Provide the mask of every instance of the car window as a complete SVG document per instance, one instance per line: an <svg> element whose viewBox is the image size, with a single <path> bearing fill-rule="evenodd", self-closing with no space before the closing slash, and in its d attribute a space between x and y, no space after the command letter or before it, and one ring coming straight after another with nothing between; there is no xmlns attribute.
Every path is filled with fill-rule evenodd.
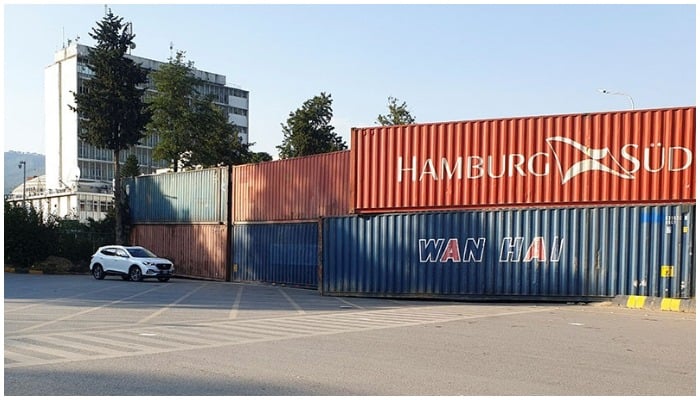
<svg viewBox="0 0 700 400"><path fill-rule="evenodd" d="M111 248L106 248L101 251L101 254L108 256L114 256L115 254L115 249Z"/></svg>
<svg viewBox="0 0 700 400"><path fill-rule="evenodd" d="M148 258L157 257L155 254L146 249L142 248L127 248L127 251L130 253L132 257L139 258Z"/></svg>
<svg viewBox="0 0 700 400"><path fill-rule="evenodd" d="M120 257L128 257L127 253L124 250L120 249L116 249L116 255Z"/></svg>

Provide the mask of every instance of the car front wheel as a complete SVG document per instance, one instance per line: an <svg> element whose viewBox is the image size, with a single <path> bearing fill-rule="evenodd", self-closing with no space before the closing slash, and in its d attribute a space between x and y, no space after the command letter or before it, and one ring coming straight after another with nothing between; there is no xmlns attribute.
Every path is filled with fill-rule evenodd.
<svg viewBox="0 0 700 400"><path fill-rule="evenodd" d="M143 276L141 270L138 266L132 266L129 271L129 276L132 281L141 281L143 280Z"/></svg>
<svg viewBox="0 0 700 400"><path fill-rule="evenodd" d="M105 275L102 267L100 264L97 264L93 266L93 268L92 273L94 278L98 280L103 280Z"/></svg>

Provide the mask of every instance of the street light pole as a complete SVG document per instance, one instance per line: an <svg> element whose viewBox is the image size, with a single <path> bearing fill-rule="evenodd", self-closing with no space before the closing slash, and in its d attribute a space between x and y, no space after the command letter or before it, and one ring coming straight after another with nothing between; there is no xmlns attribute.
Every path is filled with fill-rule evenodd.
<svg viewBox="0 0 700 400"><path fill-rule="evenodd" d="M18 167L18 168L23 169L24 176L23 177L23 193L22 204L23 208L25 207L26 195L26 161L20 161Z"/></svg>
<svg viewBox="0 0 700 400"><path fill-rule="evenodd" d="M629 100L631 104L632 110L634 110L635 106L633 98L629 95L625 93L619 92L611 92L605 89L598 89L599 92L603 94L612 95L619 95L626 96Z"/></svg>

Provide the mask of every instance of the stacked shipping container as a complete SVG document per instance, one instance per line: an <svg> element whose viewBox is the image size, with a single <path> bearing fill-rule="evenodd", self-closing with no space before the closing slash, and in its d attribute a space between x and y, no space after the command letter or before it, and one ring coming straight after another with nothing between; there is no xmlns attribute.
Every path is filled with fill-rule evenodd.
<svg viewBox="0 0 700 400"><path fill-rule="evenodd" d="M517 298L540 299L586 299L627 294L687 298L694 295L694 260L693 255L695 207L690 205L572 208L531 208L512 210L470 211L382 214L325 219L323 226L323 294L400 297L494 299Z"/></svg>
<svg viewBox="0 0 700 400"><path fill-rule="evenodd" d="M227 251L228 241L230 175L228 167L154 175L141 176L127 182L131 217L131 243L138 244L150 249L159 255L170 259L176 264L176 275L221 280L226 280L228 271Z"/></svg>
<svg viewBox="0 0 700 400"><path fill-rule="evenodd" d="M233 187L233 197L232 212L234 220L231 249L232 259L232 280L237 281L249 281L275 283L314 288L318 287L319 218L330 216L346 215L349 210L349 179L350 151L341 151L326 154L234 167L232 175Z"/></svg>
<svg viewBox="0 0 700 400"><path fill-rule="evenodd" d="M364 217L330 218L323 223L323 292L328 294L418 297L588 297L639 294L687 297L694 293L694 225L695 181L695 107L490 120L357 129L352 130L353 210ZM664 205L655 207L631 207L645 204ZM441 210L457 210L450 213L434 213ZM499 211L515 207L518 211Z"/></svg>
<svg viewBox="0 0 700 400"><path fill-rule="evenodd" d="M352 135L353 204L356 212L420 211L442 209L481 209L495 207L524 207L596 205L662 204L695 201L694 155L695 143L695 107L685 108L490 120L354 129Z"/></svg>
<svg viewBox="0 0 700 400"><path fill-rule="evenodd" d="M324 216L346 215L349 211L350 150L330 153L233 167L232 177L233 185L233 198L232 211L235 222L307 221L315 221Z"/></svg>
<svg viewBox="0 0 700 400"><path fill-rule="evenodd" d="M350 151L236 167L136 178L131 187L131 206L135 222L132 239L174 259L185 275L227 280L265 282L316 288L328 295L417 297L566 299L636 294L683 298L695 296L694 224L695 198L695 107L666 109L535 117L353 129Z"/></svg>

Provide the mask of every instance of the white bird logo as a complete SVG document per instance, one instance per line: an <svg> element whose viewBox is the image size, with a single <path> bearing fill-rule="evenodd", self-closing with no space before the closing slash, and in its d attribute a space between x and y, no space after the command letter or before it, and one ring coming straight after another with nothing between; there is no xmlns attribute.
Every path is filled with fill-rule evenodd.
<svg viewBox="0 0 700 400"><path fill-rule="evenodd" d="M599 171L606 172L624 179L634 179L633 174L628 170L624 168L616 158L612 156L608 148L598 149L593 149L583 145L569 138L558 136L546 139L547 143L551 149L556 159L560 174L562 178L562 184L564 184L578 175L590 171ZM590 158L573 164L565 173L562 167L562 164L558 154L551 142L560 142L568 145L578 150ZM614 170L599 161L609 157L619 168L623 173Z"/></svg>

